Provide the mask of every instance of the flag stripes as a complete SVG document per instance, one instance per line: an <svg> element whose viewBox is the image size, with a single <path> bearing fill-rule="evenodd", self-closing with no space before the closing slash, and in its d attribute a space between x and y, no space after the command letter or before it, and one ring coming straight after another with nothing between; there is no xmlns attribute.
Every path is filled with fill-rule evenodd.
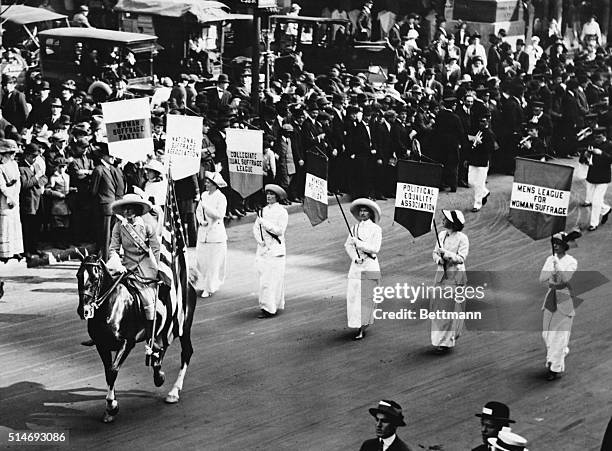
<svg viewBox="0 0 612 451"><path fill-rule="evenodd" d="M173 181L169 180L164 213L164 225L161 238L159 269L159 278L161 282L158 293L157 312L159 321L156 335L162 342L165 349L174 339L182 335L186 307L187 281L187 274L186 243L175 194Z"/></svg>

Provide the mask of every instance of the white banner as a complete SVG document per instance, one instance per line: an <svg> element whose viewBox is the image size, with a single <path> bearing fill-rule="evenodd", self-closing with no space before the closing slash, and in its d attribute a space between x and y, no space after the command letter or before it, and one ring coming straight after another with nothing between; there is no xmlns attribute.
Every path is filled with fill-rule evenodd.
<svg viewBox="0 0 612 451"><path fill-rule="evenodd" d="M190 176L199 172L200 168L201 151L203 135L202 128L203 118L198 116L167 115L167 121L165 150L170 160L172 180L178 180Z"/></svg>
<svg viewBox="0 0 612 451"><path fill-rule="evenodd" d="M147 160L147 155L153 153L153 142L151 129L149 97L102 103L103 118L106 126L109 151L111 155L133 163Z"/></svg>
<svg viewBox="0 0 612 451"><path fill-rule="evenodd" d="M510 204L510 208L532 211L546 214L554 216L567 216L571 192L544 187L540 186L513 182Z"/></svg>
<svg viewBox="0 0 612 451"><path fill-rule="evenodd" d="M263 131L257 130L227 128L226 133L227 150L229 169L230 173L238 173L254 175L263 175Z"/></svg>
<svg viewBox="0 0 612 451"><path fill-rule="evenodd" d="M435 213L437 201L438 199L439 189L435 187L403 183L397 183L395 202L395 207L404 208L427 212Z"/></svg>
<svg viewBox="0 0 612 451"><path fill-rule="evenodd" d="M305 196L310 198L318 202L328 205L328 199L327 180L321 178L309 173L306 174L305 189Z"/></svg>

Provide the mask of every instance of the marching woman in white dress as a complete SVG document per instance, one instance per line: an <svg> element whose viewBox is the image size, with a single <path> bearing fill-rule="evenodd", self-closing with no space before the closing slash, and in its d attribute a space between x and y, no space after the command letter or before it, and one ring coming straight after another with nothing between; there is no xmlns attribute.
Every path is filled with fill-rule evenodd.
<svg viewBox="0 0 612 451"><path fill-rule="evenodd" d="M560 233L554 234L551 239L554 254L548 257L542 269L539 279L541 283L547 283L549 288L542 307L543 313L543 330L542 335L547 348L546 365L548 372L546 379L551 381L556 379L561 372L565 370L564 360L569 351L568 346L574 314L572 287L569 282L577 268L577 262L575 258L566 253L569 248L568 242L572 240L572 234Z"/></svg>
<svg viewBox="0 0 612 451"><path fill-rule="evenodd" d="M259 212L253 227L253 232L257 245L255 263L259 279L259 305L261 312L258 318L269 318L275 316L278 310L284 309L285 300L284 283L286 260L285 233L288 222L288 214L286 210L279 202L286 199L287 195L284 189L275 184L268 184L264 187L267 205Z"/></svg>
<svg viewBox="0 0 612 451"><path fill-rule="evenodd" d="M198 276L195 286L196 291L203 298L209 297L219 289L224 282L226 269L227 241L227 236L223 220L226 214L227 202L225 195L219 189L227 186L227 184L219 173L205 171L205 183L206 191L202 193L200 201L196 209L196 216L198 227L196 251Z"/></svg>
<svg viewBox="0 0 612 451"><path fill-rule="evenodd" d="M373 290L380 280L380 267L377 255L380 250L382 238L382 230L378 223L381 215L381 211L378 205L369 199L361 198L352 202L350 210L353 215L359 222L351 228L351 233L345 243L345 249L351 260L351 264L348 275L347 294L347 316L349 328L358 328L358 333L352 338L359 341L365 337L367 327L374 323L374 311Z"/></svg>
<svg viewBox="0 0 612 451"><path fill-rule="evenodd" d="M7 139L0 139L0 261L6 262L13 257L21 260L21 255L24 251L23 243L22 228L20 217L20 211L19 198L21 186L20 175L18 165L14 158L15 154L18 149L17 143L13 140Z"/></svg>
<svg viewBox="0 0 612 451"><path fill-rule="evenodd" d="M445 230L440 232L433 253L434 262L438 265L434 283L438 285L455 287L465 285L467 279L466 275L465 262L469 252L469 241L467 236L461 232L465 223L464 215L458 210L442 210ZM441 354L448 352L456 345L456 341L462 333L464 319L440 319L431 319L431 343L435 348L435 352ZM465 300L451 299L437 295L430 300L430 313L457 312L465 312Z"/></svg>

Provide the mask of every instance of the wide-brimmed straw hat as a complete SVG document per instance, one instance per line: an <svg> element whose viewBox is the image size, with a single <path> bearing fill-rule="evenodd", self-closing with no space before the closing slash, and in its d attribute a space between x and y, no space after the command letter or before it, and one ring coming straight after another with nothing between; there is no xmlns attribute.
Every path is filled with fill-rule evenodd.
<svg viewBox="0 0 612 451"><path fill-rule="evenodd" d="M387 415L392 421L396 426L405 426L405 424L401 406L397 403L391 400L381 400L376 408L370 408L369 412L372 416L376 417L377 414L380 413Z"/></svg>
<svg viewBox="0 0 612 451"><path fill-rule="evenodd" d="M116 201L111 204L111 209L113 213L117 214L121 214L122 210L128 205L139 206L142 208L142 215L147 213L153 208L150 202L144 199L138 194L125 194L122 199Z"/></svg>
<svg viewBox="0 0 612 451"><path fill-rule="evenodd" d="M281 187L279 185L273 184L266 184L264 190L265 191L270 191L274 193L277 197L277 200L283 200L287 198L287 194L285 190Z"/></svg>
<svg viewBox="0 0 612 451"><path fill-rule="evenodd" d="M227 184L219 172L217 172L205 171L205 177L209 180L219 188L222 188L227 187Z"/></svg>
<svg viewBox="0 0 612 451"><path fill-rule="evenodd" d="M155 171L162 175L166 172L165 169L164 165L160 161L152 159L152 160L148 161L144 167L145 170L148 170Z"/></svg>
<svg viewBox="0 0 612 451"><path fill-rule="evenodd" d="M459 230L463 229L465 222L465 218L463 214L460 210L442 210L444 217L449 221L454 224L456 229Z"/></svg>
<svg viewBox="0 0 612 451"><path fill-rule="evenodd" d="M489 444L493 447L494 450L505 451L529 451L526 447L528 441L523 437L515 433L511 432L511 428L502 428L502 430L498 433L498 437L488 439Z"/></svg>
<svg viewBox="0 0 612 451"><path fill-rule="evenodd" d="M375 223L378 223L380 219L381 215L381 211L379 206L373 201L369 199L365 198L360 198L355 200L351 203L350 210L351 214L358 220L360 220L359 213L359 207L367 207L372 213L374 217L370 219Z"/></svg>

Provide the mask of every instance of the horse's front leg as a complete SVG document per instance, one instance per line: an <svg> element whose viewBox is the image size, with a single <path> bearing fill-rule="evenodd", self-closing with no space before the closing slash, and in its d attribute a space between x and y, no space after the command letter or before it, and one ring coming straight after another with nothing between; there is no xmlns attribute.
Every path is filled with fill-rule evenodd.
<svg viewBox="0 0 612 451"><path fill-rule="evenodd" d="M115 358L109 364L107 372L107 379L108 387L106 399L106 409L103 418L103 423L109 423L113 422L119 410L118 402L115 397L115 384L118 373L121 366L135 345L133 340L124 340L122 342L121 347L117 352ZM109 354L109 361L110 359L110 351Z"/></svg>

